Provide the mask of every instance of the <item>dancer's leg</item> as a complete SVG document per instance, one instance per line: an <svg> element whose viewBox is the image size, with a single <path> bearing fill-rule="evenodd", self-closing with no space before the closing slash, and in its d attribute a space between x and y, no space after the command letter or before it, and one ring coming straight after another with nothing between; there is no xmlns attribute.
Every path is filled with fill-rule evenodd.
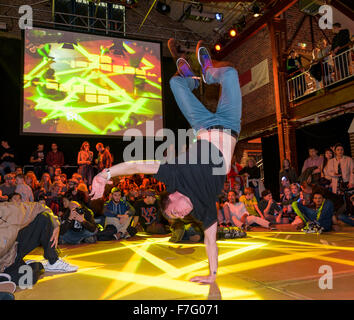
<svg viewBox="0 0 354 320"><path fill-rule="evenodd" d="M226 67L216 68L212 67L207 69L205 79L208 84L213 84L217 83L221 85L221 92L216 113L217 122L212 125L221 125L225 127L233 130L239 133L241 129L242 101L241 91L240 88L238 74L235 68L230 67Z"/></svg>
<svg viewBox="0 0 354 320"><path fill-rule="evenodd" d="M191 78L186 78L178 76L173 76L170 81L170 86L173 93L176 101L181 111L193 129L197 131L203 128L206 128L212 125L216 125L216 118L215 114L206 109L205 107L197 98L191 91L195 89L199 86L199 81L195 79Z"/></svg>

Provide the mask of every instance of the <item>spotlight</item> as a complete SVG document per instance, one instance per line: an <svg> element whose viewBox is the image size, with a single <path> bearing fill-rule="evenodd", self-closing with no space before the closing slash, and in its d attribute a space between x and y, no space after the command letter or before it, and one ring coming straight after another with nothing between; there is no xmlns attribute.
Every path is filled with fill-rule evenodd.
<svg viewBox="0 0 354 320"><path fill-rule="evenodd" d="M256 4L252 7L253 16L255 17L259 17L261 15L261 11L260 7Z"/></svg>
<svg viewBox="0 0 354 320"><path fill-rule="evenodd" d="M167 5L165 1L158 1L156 5L156 10L161 13L163 14L167 14L170 13L171 9L171 8L168 4Z"/></svg>
<svg viewBox="0 0 354 320"><path fill-rule="evenodd" d="M221 44L218 43L214 45L214 48L216 52L220 52L221 50Z"/></svg>
<svg viewBox="0 0 354 320"><path fill-rule="evenodd" d="M233 38L237 35L237 31L235 27L232 27L229 31L229 37Z"/></svg>
<svg viewBox="0 0 354 320"><path fill-rule="evenodd" d="M215 19L218 21L223 21L223 13L215 13Z"/></svg>

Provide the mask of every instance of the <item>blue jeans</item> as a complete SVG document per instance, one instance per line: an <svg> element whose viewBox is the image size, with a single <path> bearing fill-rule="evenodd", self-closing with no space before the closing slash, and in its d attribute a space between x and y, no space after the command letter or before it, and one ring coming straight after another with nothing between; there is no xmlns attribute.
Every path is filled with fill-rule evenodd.
<svg viewBox="0 0 354 320"><path fill-rule="evenodd" d="M91 232L85 229L82 230L78 232L72 230L68 230L65 234L61 235L60 238L69 244L78 244L83 240L95 234L94 232Z"/></svg>
<svg viewBox="0 0 354 320"><path fill-rule="evenodd" d="M195 89L199 86L199 81L192 78L186 78L179 76L172 77L170 81L170 86L176 101L181 111L191 126L196 132L202 129L206 129L212 126L223 126L224 128L233 130L240 134L241 127L242 99L237 70L231 67L223 67L221 68L209 68L206 72L205 77L207 84L220 84L222 88L216 112L214 114L205 108L205 107L191 91Z"/></svg>
<svg viewBox="0 0 354 320"><path fill-rule="evenodd" d="M338 219L347 224L351 226L354 226L354 217L350 217L344 214L340 214L338 217Z"/></svg>
<svg viewBox="0 0 354 320"><path fill-rule="evenodd" d="M298 202L294 202L292 203L292 207L296 214L306 223L310 221L316 221L318 222L320 226L324 228L325 231L330 231L332 227L332 217L334 212L333 203L326 199L319 219L317 220L317 211L313 209L307 207Z"/></svg>

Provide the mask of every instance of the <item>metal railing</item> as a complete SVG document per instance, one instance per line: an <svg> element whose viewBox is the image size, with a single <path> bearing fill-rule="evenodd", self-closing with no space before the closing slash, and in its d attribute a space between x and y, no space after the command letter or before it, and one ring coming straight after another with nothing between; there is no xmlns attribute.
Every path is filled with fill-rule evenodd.
<svg viewBox="0 0 354 320"><path fill-rule="evenodd" d="M288 99L290 103L305 96L333 85L334 84L346 80L354 75L354 65L353 61L354 53L354 48L351 44L351 48L341 53L334 56L330 55L326 56L319 60L313 62L307 69L307 70L292 77L287 81Z"/></svg>

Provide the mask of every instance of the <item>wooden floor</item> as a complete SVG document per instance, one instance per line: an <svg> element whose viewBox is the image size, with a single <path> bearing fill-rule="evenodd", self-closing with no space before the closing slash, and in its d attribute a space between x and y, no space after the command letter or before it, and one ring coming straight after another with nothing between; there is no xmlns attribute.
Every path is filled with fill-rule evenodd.
<svg viewBox="0 0 354 320"><path fill-rule="evenodd" d="M14 297L18 300L32 299L36 300L57 299L84 300L91 299L168 300L185 299L189 300L206 299L238 299L286 300L337 299L354 299L354 228L344 227L341 231L321 234L305 234L301 232L281 231L266 232L261 228L248 232L247 238L224 241L218 241L219 255L219 265L217 284L210 286L200 285L188 281L191 277L209 273L204 244L174 244L168 242L169 237L149 237L145 234L139 234L131 240L103 242L73 246L61 246L61 256L70 263L80 266L76 273L61 274L45 273L33 289L17 290ZM321 276L329 275L328 270L332 270L333 276L332 289L321 289L319 284L332 285L327 280L321 281ZM42 260L41 249L37 249L25 258ZM321 267L326 269L326 273L320 273Z"/></svg>

